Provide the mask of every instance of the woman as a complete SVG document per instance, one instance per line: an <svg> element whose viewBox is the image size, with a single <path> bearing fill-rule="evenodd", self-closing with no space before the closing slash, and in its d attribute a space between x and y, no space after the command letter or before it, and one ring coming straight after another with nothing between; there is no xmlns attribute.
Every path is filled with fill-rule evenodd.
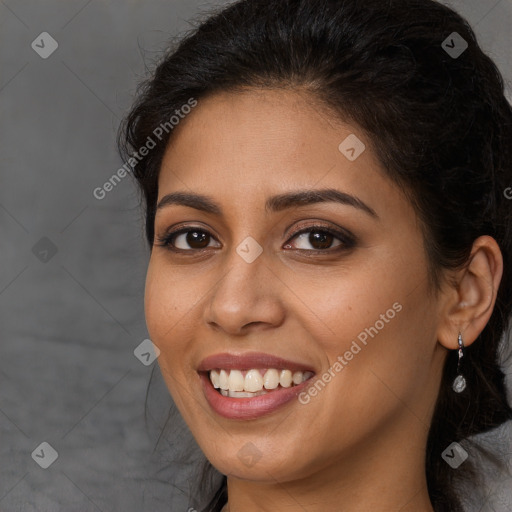
<svg viewBox="0 0 512 512"><path fill-rule="evenodd" d="M141 92L122 129L120 143L124 155L134 158L134 173L145 199L147 239L151 249L145 292L145 310L149 336L160 351L159 366L173 400L209 463L224 476L213 497L191 496L210 500L202 510L230 512L278 511L463 511L454 477L476 477L476 454L467 437L493 429L512 418L498 356L510 343L506 332L511 313L512 273L512 205L505 190L512 185L512 110L503 93L503 80L493 62L482 52L469 25L449 8L430 0L242 0L211 16L167 54Z"/></svg>

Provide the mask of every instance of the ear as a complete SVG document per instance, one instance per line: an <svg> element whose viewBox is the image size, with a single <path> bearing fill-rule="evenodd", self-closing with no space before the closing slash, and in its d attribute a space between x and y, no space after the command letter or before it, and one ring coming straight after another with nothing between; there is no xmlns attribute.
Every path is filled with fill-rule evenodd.
<svg viewBox="0 0 512 512"><path fill-rule="evenodd" d="M486 235L478 238L474 241L468 263L463 269L456 271L452 285L447 287L444 293L444 300L440 302L440 323L438 327L437 338L440 344L449 349L458 349L457 339L460 331L465 346L472 344L485 327L490 318L493 311L499 286L503 272L503 259L501 251L495 239Z"/></svg>

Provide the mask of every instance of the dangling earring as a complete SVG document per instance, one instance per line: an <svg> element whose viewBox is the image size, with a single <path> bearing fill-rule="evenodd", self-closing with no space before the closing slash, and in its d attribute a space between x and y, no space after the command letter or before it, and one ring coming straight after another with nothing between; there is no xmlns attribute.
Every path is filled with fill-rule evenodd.
<svg viewBox="0 0 512 512"><path fill-rule="evenodd" d="M457 373L458 373L457 377L453 381L452 387L455 392L460 393L466 388L466 381L460 370L461 366L461 360L464 356L463 352L464 346L462 339L462 335L459 331L458 338L458 347L459 345L458 354Z"/></svg>

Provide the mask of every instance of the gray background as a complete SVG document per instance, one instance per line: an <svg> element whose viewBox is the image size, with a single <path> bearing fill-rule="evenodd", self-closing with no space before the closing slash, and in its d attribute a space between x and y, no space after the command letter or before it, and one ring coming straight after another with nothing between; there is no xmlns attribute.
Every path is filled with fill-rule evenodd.
<svg viewBox="0 0 512 512"><path fill-rule="evenodd" d="M136 190L128 176L102 200L94 199L92 189L101 186L122 164L116 152L114 140L119 121L130 106L135 87L167 41L191 27L187 22L214 4L180 0L100 0L46 1L0 0L0 377L0 511L185 511L193 502L184 493L174 492L168 482L187 474L184 467L163 468L159 457L149 457L158 432L144 424L144 399L152 366L142 365L132 351L147 337L143 314L143 288L147 258ZM512 0L473 0L451 3L473 26L484 49L495 59L510 84L512 80ZM512 481L503 475L491 473L475 511L510 511ZM30 454L45 440L58 451L58 459L45 471L35 463ZM48 32L58 41L58 50L44 60L30 46L43 30ZM157 412L164 411L169 399L156 373ZM504 452L511 453L509 429L498 432ZM51 249L42 237L50 239L57 251L50 259Z"/></svg>

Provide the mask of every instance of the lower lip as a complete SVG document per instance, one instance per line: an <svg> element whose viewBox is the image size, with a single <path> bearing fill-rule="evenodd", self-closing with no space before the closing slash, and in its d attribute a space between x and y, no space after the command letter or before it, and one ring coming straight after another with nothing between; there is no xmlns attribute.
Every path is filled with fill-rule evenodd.
<svg viewBox="0 0 512 512"><path fill-rule="evenodd" d="M287 388L271 391L266 394L248 398L236 398L226 397L219 393L213 386L209 377L208 373L200 373L203 390L207 400L214 411L225 418L247 420L255 419L272 412L294 399L310 382L313 377L297 385Z"/></svg>

